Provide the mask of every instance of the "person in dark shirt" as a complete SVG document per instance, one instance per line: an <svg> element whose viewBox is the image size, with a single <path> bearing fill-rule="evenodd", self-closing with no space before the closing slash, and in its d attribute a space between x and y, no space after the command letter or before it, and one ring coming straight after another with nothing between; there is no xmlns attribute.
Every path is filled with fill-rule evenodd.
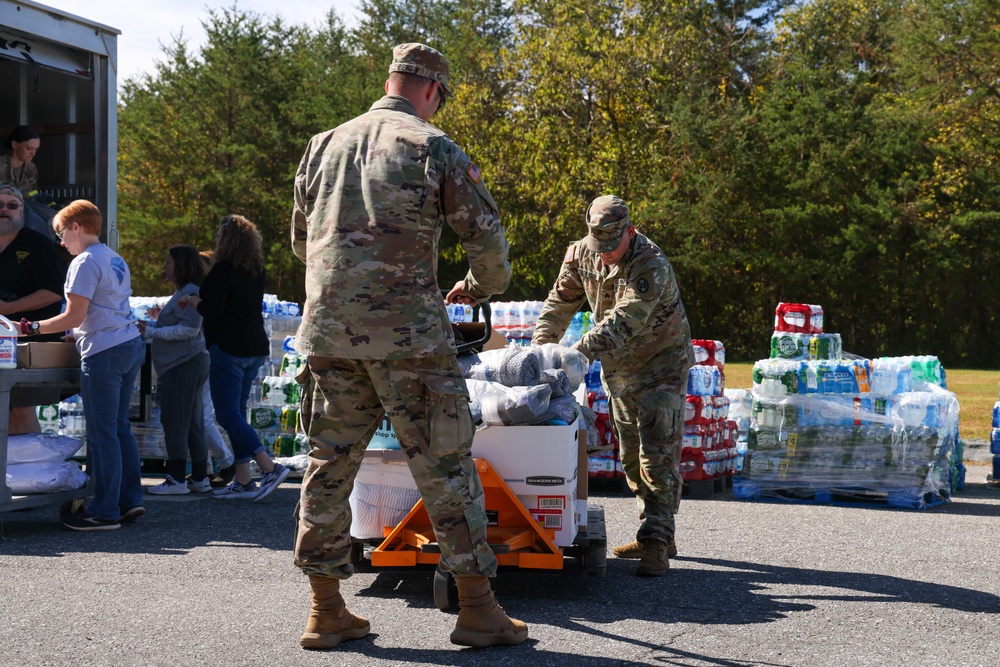
<svg viewBox="0 0 1000 667"><path fill-rule="evenodd" d="M202 316L206 342L210 357L209 385L218 423L227 431L234 450L236 471L232 483L213 492L214 497L260 500L272 492L290 474L287 467L275 463L246 419L247 404L252 386L270 349L270 342L263 323L262 306L265 285L264 262L261 235L252 222L239 215L228 215L221 219L213 265L200 288L200 293L178 302L179 307L194 306ZM259 487L251 478L249 461L252 457L263 471Z"/></svg>
<svg viewBox="0 0 1000 667"><path fill-rule="evenodd" d="M65 264L58 258L53 245L43 236L24 226L24 197L18 189L10 185L0 185L0 313L16 324L23 318L34 322L60 314L66 270ZM59 401L59 391L24 389L15 388L11 395L11 408L8 417L8 434L38 432L40 428L35 413L35 405ZM56 341L61 340L61 333L33 338L39 341L45 340Z"/></svg>
<svg viewBox="0 0 1000 667"><path fill-rule="evenodd" d="M8 184L0 187L0 313L13 321L19 321L22 317L32 321L49 318L60 314L66 268L59 259L52 244L42 236L24 226L24 202L21 192Z"/></svg>

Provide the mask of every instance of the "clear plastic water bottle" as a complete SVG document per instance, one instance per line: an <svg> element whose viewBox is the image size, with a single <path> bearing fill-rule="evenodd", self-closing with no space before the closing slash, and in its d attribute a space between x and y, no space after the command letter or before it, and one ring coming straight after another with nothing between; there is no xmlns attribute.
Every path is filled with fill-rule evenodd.
<svg viewBox="0 0 1000 667"><path fill-rule="evenodd" d="M39 405L37 409L37 414L40 427L40 432L44 434L58 434L59 430L59 404Z"/></svg>
<svg viewBox="0 0 1000 667"><path fill-rule="evenodd" d="M588 393L603 393L603 388L601 380L602 365L599 359L592 362L588 371L585 375L585 385Z"/></svg>
<svg viewBox="0 0 1000 667"><path fill-rule="evenodd" d="M577 312L574 316L561 341L561 344L567 346L571 346L577 342L582 338L583 312Z"/></svg>

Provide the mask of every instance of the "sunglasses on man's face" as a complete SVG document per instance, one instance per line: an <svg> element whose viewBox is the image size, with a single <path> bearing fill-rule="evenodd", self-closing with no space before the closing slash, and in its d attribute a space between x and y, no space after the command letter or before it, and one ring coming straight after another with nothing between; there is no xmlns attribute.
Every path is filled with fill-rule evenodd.
<svg viewBox="0 0 1000 667"><path fill-rule="evenodd" d="M3 203L3 207L9 210L16 211L21 207L21 203L11 201Z"/></svg>
<svg viewBox="0 0 1000 667"><path fill-rule="evenodd" d="M438 97L439 103L437 109L438 112L442 110L445 106L447 99L443 92L441 85L439 83L437 90Z"/></svg>

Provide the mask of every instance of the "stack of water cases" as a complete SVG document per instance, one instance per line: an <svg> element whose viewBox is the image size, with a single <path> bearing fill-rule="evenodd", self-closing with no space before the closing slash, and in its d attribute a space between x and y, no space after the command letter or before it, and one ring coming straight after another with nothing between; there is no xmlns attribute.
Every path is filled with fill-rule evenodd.
<svg viewBox="0 0 1000 667"><path fill-rule="evenodd" d="M843 358L840 336L823 332L823 308L814 305L778 303L770 358L754 364L751 417L746 459L733 487L734 497L746 499L766 498L820 503L847 502L884 503L892 507L920 508L945 501L954 486L952 456L958 444L958 400L946 387L944 372L936 357Z"/></svg>
<svg viewBox="0 0 1000 667"><path fill-rule="evenodd" d="M308 452L308 439L303 432L299 415L300 395L300 386L295 378L304 365L305 359L295 351L295 336L287 336L282 345L282 354L280 362L261 367L260 385L254 388L248 408L248 421L257 433L263 445L273 456L288 457ZM266 368L271 368L273 374L265 374Z"/></svg>
<svg viewBox="0 0 1000 667"><path fill-rule="evenodd" d="M689 372L685 411L684 432L680 466L682 478L686 481L711 480L734 475L738 464L737 440L738 424L729 417L730 399L724 395L724 383L725 348L721 341L695 338L692 342L695 354L695 364Z"/></svg>
<svg viewBox="0 0 1000 667"><path fill-rule="evenodd" d="M600 360L595 360L591 365L585 377L585 397L588 405L594 413L598 442L596 446L588 448L588 474L591 479L624 479L624 473L620 460L619 442L611 427L608 398L604 390L601 379L602 365Z"/></svg>
<svg viewBox="0 0 1000 667"><path fill-rule="evenodd" d="M518 302L494 302L491 306L493 328L503 335L508 342L521 346L529 346L543 305L542 301L522 301ZM591 312L577 312L559 343L569 346L581 339L591 328ZM455 304L448 306L450 320L454 322L472 321L471 307Z"/></svg>
<svg viewBox="0 0 1000 667"><path fill-rule="evenodd" d="M988 481L992 483L1000 483L1000 396L994 406L992 413L992 426L990 442L990 448L992 456L992 474L988 475Z"/></svg>

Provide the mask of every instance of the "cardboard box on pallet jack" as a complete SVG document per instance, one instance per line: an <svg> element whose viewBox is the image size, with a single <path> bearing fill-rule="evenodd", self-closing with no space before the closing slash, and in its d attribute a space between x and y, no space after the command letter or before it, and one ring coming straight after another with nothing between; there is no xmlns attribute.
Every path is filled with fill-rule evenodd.
<svg viewBox="0 0 1000 667"><path fill-rule="evenodd" d="M583 504L583 518L579 517L580 508L578 504L579 418L571 425L511 426L495 426L478 431L473 442L472 452L474 457L488 460L531 515L544 527L555 531L554 541L557 546L570 546L576 537L580 521L586 522L586 499Z"/></svg>

